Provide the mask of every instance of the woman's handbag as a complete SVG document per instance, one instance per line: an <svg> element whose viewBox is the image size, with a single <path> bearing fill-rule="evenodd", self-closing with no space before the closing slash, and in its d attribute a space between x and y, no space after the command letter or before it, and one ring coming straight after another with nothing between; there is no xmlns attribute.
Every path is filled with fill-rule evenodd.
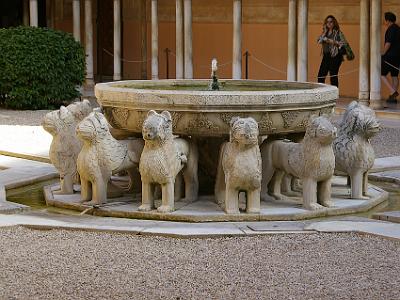
<svg viewBox="0 0 400 300"><path fill-rule="evenodd" d="M344 42L344 44L340 50L341 50L340 52L344 54L349 61L354 60L355 56L354 53L351 48L349 44L344 36L344 35L341 31L340 34L340 40Z"/></svg>
<svg viewBox="0 0 400 300"><path fill-rule="evenodd" d="M345 48L346 52L346 56L347 60L351 61L352 60L356 57L355 56L349 44L347 42L343 47Z"/></svg>

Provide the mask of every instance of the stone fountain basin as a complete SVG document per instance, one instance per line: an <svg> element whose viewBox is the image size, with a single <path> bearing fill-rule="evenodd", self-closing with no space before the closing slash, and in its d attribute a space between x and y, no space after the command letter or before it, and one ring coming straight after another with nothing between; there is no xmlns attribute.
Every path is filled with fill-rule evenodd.
<svg viewBox="0 0 400 300"><path fill-rule="evenodd" d="M174 134L190 136L217 137L229 135L230 122L231 118L236 116L245 117L252 117L258 122L260 135L304 132L310 115L332 114L338 97L338 89L333 86L315 83L256 80L220 80L222 90L216 91L208 91L209 80L133 80L96 84L95 89L95 94L104 111L106 118L113 127L133 133L141 133L143 122L149 110L163 111L167 110L171 113L173 120L173 130Z"/></svg>

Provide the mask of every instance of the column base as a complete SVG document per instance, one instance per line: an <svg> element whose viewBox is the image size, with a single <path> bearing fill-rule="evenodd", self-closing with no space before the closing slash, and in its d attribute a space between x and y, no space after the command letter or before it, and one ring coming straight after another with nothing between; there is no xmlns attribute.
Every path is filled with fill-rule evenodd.
<svg viewBox="0 0 400 300"><path fill-rule="evenodd" d="M378 110L383 109L383 104L382 100L372 100L372 98L369 102L369 107L375 110Z"/></svg>

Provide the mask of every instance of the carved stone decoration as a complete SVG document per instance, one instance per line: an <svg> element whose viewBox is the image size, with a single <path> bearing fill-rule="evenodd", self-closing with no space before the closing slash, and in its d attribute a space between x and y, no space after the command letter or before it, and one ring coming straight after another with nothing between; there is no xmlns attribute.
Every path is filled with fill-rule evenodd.
<svg viewBox="0 0 400 300"><path fill-rule="evenodd" d="M171 112L172 122L172 126L173 130L175 130L180 119L181 119L182 115L181 113L177 112Z"/></svg>
<svg viewBox="0 0 400 300"><path fill-rule="evenodd" d="M332 206L331 197L331 179L334 172L335 164L335 160L332 143L336 136L336 129L326 117L321 117L311 116L304 138L301 143L295 143L286 141L278 140L270 142L266 141L261 145L261 153L263 161L262 169L263 173L261 194L263 199L268 198L268 195L277 200L282 199L281 188L282 179L285 174L289 174L301 179L303 187L303 206L307 209L314 210Z"/></svg>
<svg viewBox="0 0 400 300"><path fill-rule="evenodd" d="M241 113L243 114L230 112L228 113L220 113L220 119L226 124L230 126L230 125L232 118L236 117L240 117L244 118L245 116L245 114Z"/></svg>
<svg viewBox="0 0 400 300"><path fill-rule="evenodd" d="M296 126L302 128L307 128L310 117L310 116L308 113L307 116L305 116L301 122Z"/></svg>
<svg viewBox="0 0 400 300"><path fill-rule="evenodd" d="M235 214L239 213L239 191L246 191L247 203L246 211L249 213L260 213L261 171L261 156L258 144L258 138L259 132L257 122L252 118L246 118L234 117L231 122L230 141L222 145L220 153L218 170L215 188L215 194L218 204L229 214Z"/></svg>
<svg viewBox="0 0 400 300"><path fill-rule="evenodd" d="M80 175L81 183L81 201L87 201L91 204L101 204L106 202L107 198L107 185L112 175L126 170L129 172L134 170L138 165L141 152L143 148L143 141L139 139L126 142L124 141L117 141L111 134L109 130L109 125L103 114L99 112L92 112L76 128L78 138L82 140L83 146L77 160L77 168Z"/></svg>
<svg viewBox="0 0 400 300"><path fill-rule="evenodd" d="M322 115L332 115L333 111L334 108L332 107L325 107L320 109L320 115L319 113L320 117Z"/></svg>
<svg viewBox="0 0 400 300"><path fill-rule="evenodd" d="M188 128L189 130L198 131L202 131L207 130L212 132L213 131L217 131L219 130L219 126L216 125L211 121L203 114L199 114L199 115L194 118L194 119L189 121Z"/></svg>
<svg viewBox="0 0 400 300"><path fill-rule="evenodd" d="M284 124L284 128L289 128L294 123L295 119L299 116L300 112L298 111L285 111L287 112L282 112L282 114L281 114Z"/></svg>
<svg viewBox="0 0 400 300"><path fill-rule="evenodd" d="M129 116L129 110L122 108L113 108L112 113L114 122L117 126L118 127L122 127L122 128L126 127L128 118Z"/></svg>
<svg viewBox="0 0 400 300"><path fill-rule="evenodd" d="M172 130L172 120L171 115L168 111L164 111L160 114L150 109L143 124L142 134L145 142L144 148L141 156L139 166L142 182L142 204L139 208L140 211L148 211L154 208L154 184L160 184L162 191L162 205L158 207L158 211L164 213L174 211L174 188L176 177L182 169L185 186L185 199L196 200L198 196L198 179L197 175L198 161L198 151L196 145L191 141L179 138L174 138Z"/></svg>
<svg viewBox="0 0 400 300"><path fill-rule="evenodd" d="M263 131L271 131L275 129L274 127L273 129L273 122L268 112L265 112L262 117L258 123L259 129Z"/></svg>
<svg viewBox="0 0 400 300"><path fill-rule="evenodd" d="M146 112L141 111L138 115L136 121L136 127L138 128L142 128L143 126L143 124L146 118Z"/></svg>
<svg viewBox="0 0 400 300"><path fill-rule="evenodd" d="M60 175L60 191L55 192L59 194L73 194L73 183L79 183L79 175L77 171L77 158L82 146L81 141L77 138L75 130L78 123L87 115L91 112L92 108L88 99L81 102L76 102L69 105L67 107L61 106L60 110L50 112L46 114L42 122L43 128L51 134L53 138L49 151L49 156L52 163L56 168Z"/></svg>
<svg viewBox="0 0 400 300"><path fill-rule="evenodd" d="M350 178L351 184L351 198L367 198L368 171L373 167L375 156L373 148L370 142L370 138L374 136L379 131L380 125L377 120L373 110L354 101L348 105L338 129L338 138L333 142L336 161L336 169L347 174Z"/></svg>

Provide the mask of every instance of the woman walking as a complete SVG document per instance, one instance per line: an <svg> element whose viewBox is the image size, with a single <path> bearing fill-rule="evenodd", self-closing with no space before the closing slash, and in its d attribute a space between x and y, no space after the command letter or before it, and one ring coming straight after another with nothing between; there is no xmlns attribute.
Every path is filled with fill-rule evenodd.
<svg viewBox="0 0 400 300"><path fill-rule="evenodd" d="M318 39L318 43L322 45L322 52L323 56L319 70L318 75L318 82L325 83L325 79L328 73L330 74L330 81L332 85L338 86L338 76L339 69L343 61L343 54L344 48L341 47L347 44L343 34L340 30L339 25L335 17L330 15L325 18L323 26L323 31L321 35Z"/></svg>

